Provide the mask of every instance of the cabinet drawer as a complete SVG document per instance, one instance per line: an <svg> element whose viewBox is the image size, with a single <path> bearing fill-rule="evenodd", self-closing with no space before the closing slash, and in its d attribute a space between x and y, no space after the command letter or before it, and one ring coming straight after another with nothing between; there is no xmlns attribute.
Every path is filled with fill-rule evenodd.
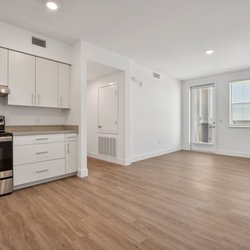
<svg viewBox="0 0 250 250"><path fill-rule="evenodd" d="M38 144L48 143L57 142L63 142L64 140L64 134L49 134L47 135L38 135L20 136L14 136L13 142L14 146L21 145Z"/></svg>
<svg viewBox="0 0 250 250"><path fill-rule="evenodd" d="M71 141L76 141L77 139L77 134L75 133L68 133L70 134L65 134L65 141L68 141L66 142Z"/></svg>
<svg viewBox="0 0 250 250"><path fill-rule="evenodd" d="M14 184L15 186L32 182L41 180L58 176L66 174L65 173L65 159L58 159L60 160L55 160L49 161L23 165L14 167Z"/></svg>
<svg viewBox="0 0 250 250"><path fill-rule="evenodd" d="M14 166L21 165L29 163L39 162L44 161L65 158L65 143L63 142L57 142L59 143L38 144L32 145L28 145L14 146Z"/></svg>

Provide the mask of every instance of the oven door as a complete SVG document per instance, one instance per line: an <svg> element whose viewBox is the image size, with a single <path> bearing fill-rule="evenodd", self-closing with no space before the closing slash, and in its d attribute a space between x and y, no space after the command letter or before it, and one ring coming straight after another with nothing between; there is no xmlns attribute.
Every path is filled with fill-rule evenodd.
<svg viewBox="0 0 250 250"><path fill-rule="evenodd" d="M0 136L0 179L1 179L13 176L13 141L12 136Z"/></svg>

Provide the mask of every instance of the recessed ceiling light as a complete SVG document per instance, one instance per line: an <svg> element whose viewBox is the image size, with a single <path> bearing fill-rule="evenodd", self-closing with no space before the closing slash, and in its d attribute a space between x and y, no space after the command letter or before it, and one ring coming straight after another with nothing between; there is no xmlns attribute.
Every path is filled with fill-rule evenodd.
<svg viewBox="0 0 250 250"><path fill-rule="evenodd" d="M57 10L58 8L58 4L55 2L51 1L47 1L46 4L47 7L52 10Z"/></svg>
<svg viewBox="0 0 250 250"><path fill-rule="evenodd" d="M213 50L206 50L206 54L209 55L215 54L213 53L216 51Z"/></svg>

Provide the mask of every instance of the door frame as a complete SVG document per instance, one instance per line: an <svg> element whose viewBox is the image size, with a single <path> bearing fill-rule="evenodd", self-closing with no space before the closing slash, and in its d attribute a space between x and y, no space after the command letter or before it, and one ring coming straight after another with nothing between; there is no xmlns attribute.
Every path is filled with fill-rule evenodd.
<svg viewBox="0 0 250 250"><path fill-rule="evenodd" d="M218 108L217 101L217 85L216 81L207 83L199 84L195 84L191 86L189 86L189 146L191 151L203 152L216 153L217 149L217 141L218 121L218 116L217 118L218 113L217 106ZM214 132L214 141L212 144L206 143L194 143L192 142L193 138L193 134L192 123L193 119L192 118L192 89L195 88L204 87L204 88L209 86L213 86L214 88L213 107L215 127Z"/></svg>

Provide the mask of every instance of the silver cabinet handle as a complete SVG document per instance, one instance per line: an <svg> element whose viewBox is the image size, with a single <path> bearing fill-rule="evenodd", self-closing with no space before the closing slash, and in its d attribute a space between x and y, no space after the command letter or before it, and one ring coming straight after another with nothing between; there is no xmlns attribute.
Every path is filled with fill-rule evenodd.
<svg viewBox="0 0 250 250"><path fill-rule="evenodd" d="M60 107L62 107L62 97L60 97Z"/></svg>
<svg viewBox="0 0 250 250"><path fill-rule="evenodd" d="M69 144L67 144L67 149L69 155L70 153L70 151Z"/></svg>
<svg viewBox="0 0 250 250"><path fill-rule="evenodd" d="M9 142L13 140L12 137L13 136L3 136L5 137L0 137L0 142ZM4 147L4 146L3 145L3 147Z"/></svg>
<svg viewBox="0 0 250 250"><path fill-rule="evenodd" d="M70 137L66 137L66 139L75 139L76 137L77 136L72 136Z"/></svg>
<svg viewBox="0 0 250 250"><path fill-rule="evenodd" d="M38 152L35 154L39 155L44 154L48 154L50 152L47 151L43 151L45 152Z"/></svg>
<svg viewBox="0 0 250 250"><path fill-rule="evenodd" d="M38 93L38 105L40 105L40 95Z"/></svg>
<svg viewBox="0 0 250 250"><path fill-rule="evenodd" d="M34 105L34 96L32 92L32 105Z"/></svg>
<svg viewBox="0 0 250 250"><path fill-rule="evenodd" d="M39 141L48 140L48 138L38 138L35 140Z"/></svg>
<svg viewBox="0 0 250 250"><path fill-rule="evenodd" d="M40 170L36 171L36 173L40 173L47 172L49 170L47 169L43 169L45 170Z"/></svg>

